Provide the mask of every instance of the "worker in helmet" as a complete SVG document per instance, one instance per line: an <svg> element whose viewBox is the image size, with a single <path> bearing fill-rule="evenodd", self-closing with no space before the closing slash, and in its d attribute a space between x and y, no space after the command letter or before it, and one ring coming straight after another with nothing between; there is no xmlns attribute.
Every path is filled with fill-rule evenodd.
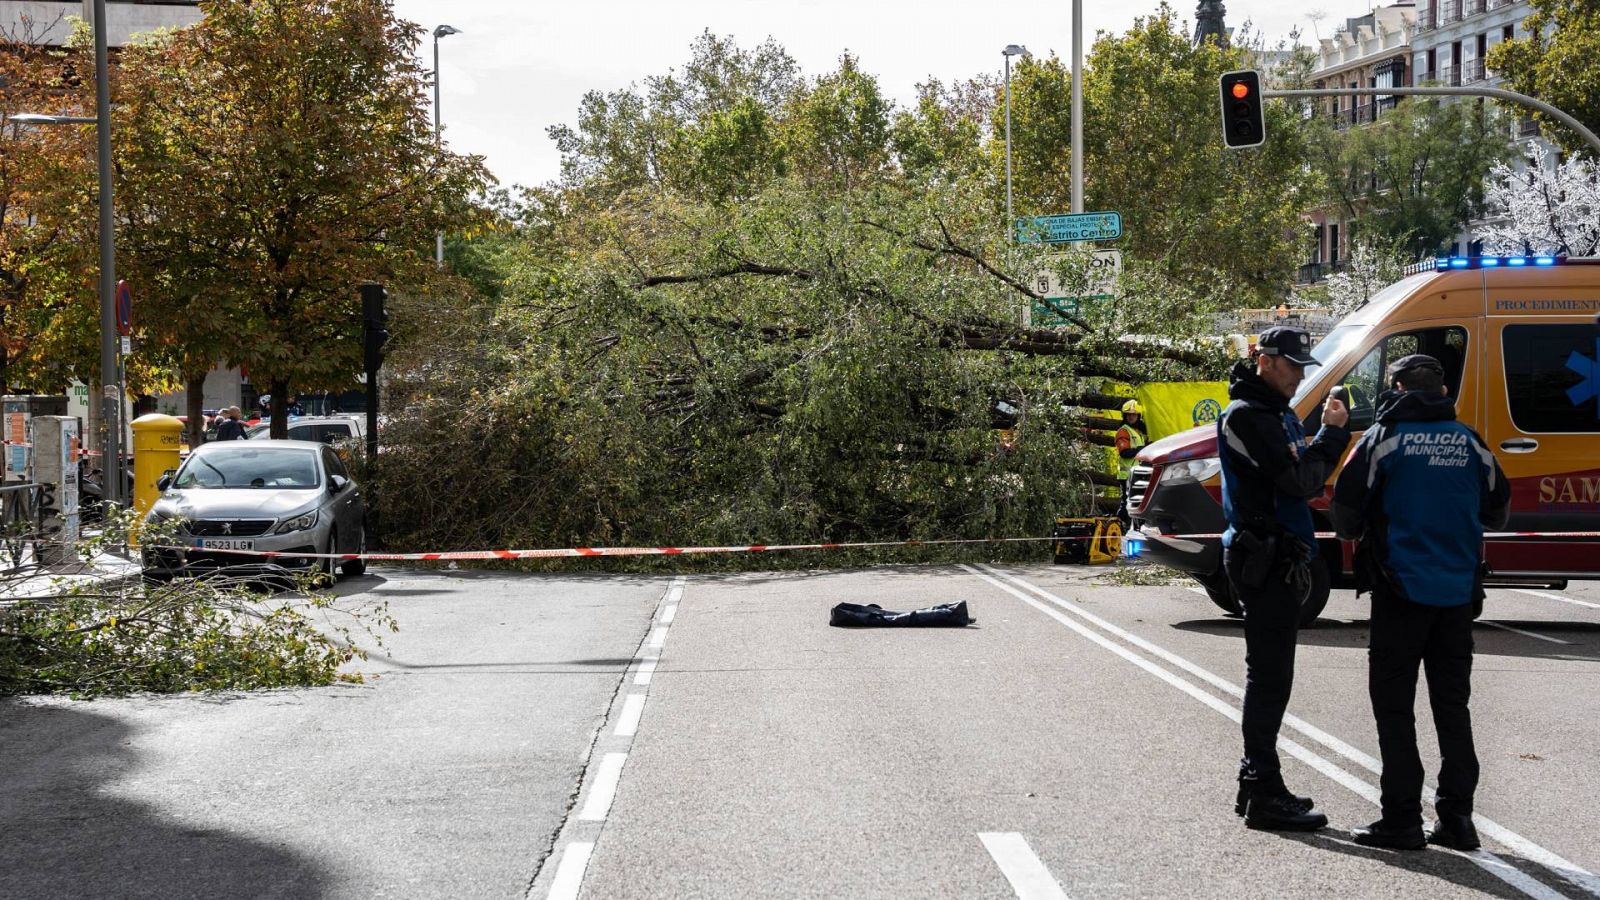
<svg viewBox="0 0 1600 900"><path fill-rule="evenodd" d="M1122 486L1122 499L1117 515L1126 525L1129 520L1127 505L1128 483L1137 454L1148 441L1148 431L1143 419L1144 408L1136 399L1130 399L1123 404L1121 411L1123 423L1115 433L1115 446L1118 456L1118 479Z"/></svg>

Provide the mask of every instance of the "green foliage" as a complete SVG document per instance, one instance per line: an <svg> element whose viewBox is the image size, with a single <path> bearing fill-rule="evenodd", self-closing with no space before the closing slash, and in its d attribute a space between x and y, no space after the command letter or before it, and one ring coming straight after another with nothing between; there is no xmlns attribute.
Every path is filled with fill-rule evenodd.
<svg viewBox="0 0 1600 900"><path fill-rule="evenodd" d="M182 579L159 584L58 579L50 592L13 601L0 616L0 693L64 693L87 696L145 691L162 692L236 690L325 685L338 680L360 681L359 674L341 674L341 666L367 655L353 640L359 630L381 646L381 632L396 628L383 604L354 604L321 591L306 577L294 580L295 593L265 596L255 584L223 574L199 579ZM112 541L121 540L133 518L114 522L105 535L82 543L80 554L91 557ZM172 537L147 529L140 537L147 543L170 541Z"/></svg>
<svg viewBox="0 0 1600 900"><path fill-rule="evenodd" d="M1306 147L1294 108L1269 103L1266 145L1246 152L1223 149L1216 103L1219 75L1249 65L1247 49L1221 49L1212 41L1196 47L1165 4L1153 15L1139 19L1126 35L1101 35L1089 55L1084 82L1085 208L1121 211L1125 233L1118 246L1195 291L1220 280L1241 296L1236 302L1277 302L1300 261L1302 219L1314 183L1305 168ZM1070 71L1057 58L1024 60L1013 73L1013 145L1018 215L1062 213L1070 209ZM1004 172L1003 147L994 147L995 170Z"/></svg>
<svg viewBox="0 0 1600 900"><path fill-rule="evenodd" d="M361 369L357 283L375 279L398 289L426 285L433 269L424 252L435 231L482 226L485 214L470 201L484 192L489 179L479 159L452 154L433 138L424 73L415 54L420 28L397 19L384 0L212 0L202 22L127 50L122 61L116 134L136 265L149 273L150 320L165 327L154 339L190 375L209 353L242 366L274 395L274 434L283 429L282 405L295 384L318 388L350 385Z"/></svg>
<svg viewBox="0 0 1600 900"><path fill-rule="evenodd" d="M1486 66L1503 77L1507 88L1542 99L1573 116L1592 131L1600 130L1600 0L1530 0L1531 12L1521 25L1527 34L1494 46L1486 59ZM1593 155L1594 149L1562 123L1541 113L1536 115L1554 140L1569 152Z"/></svg>
<svg viewBox="0 0 1600 900"><path fill-rule="evenodd" d="M1510 154L1510 140L1497 115L1488 107L1466 102L1445 103L1414 98L1404 101L1369 126L1335 131L1324 121L1313 126L1321 136L1312 140L1314 163L1325 181L1328 201L1359 222L1361 236L1381 244L1398 247L1414 259L1440 251L1469 222L1481 216L1485 208L1484 184L1492 167Z"/></svg>

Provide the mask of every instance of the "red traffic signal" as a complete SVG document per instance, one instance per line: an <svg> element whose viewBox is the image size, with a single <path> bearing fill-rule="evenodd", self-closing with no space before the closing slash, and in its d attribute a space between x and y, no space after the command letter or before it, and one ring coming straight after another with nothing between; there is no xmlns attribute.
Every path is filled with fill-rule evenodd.
<svg viewBox="0 0 1600 900"><path fill-rule="evenodd" d="M1256 70L1241 70L1222 74L1220 78L1222 119L1224 143L1228 148L1238 148L1260 146L1265 140L1265 130L1259 74Z"/></svg>

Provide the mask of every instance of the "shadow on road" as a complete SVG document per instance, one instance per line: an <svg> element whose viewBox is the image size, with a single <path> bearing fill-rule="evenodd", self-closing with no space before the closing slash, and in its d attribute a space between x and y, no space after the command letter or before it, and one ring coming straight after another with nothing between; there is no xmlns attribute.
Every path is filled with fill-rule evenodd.
<svg viewBox="0 0 1600 900"><path fill-rule="evenodd" d="M1502 656L1574 661L1600 661L1600 623L1487 619L1476 622L1474 630L1475 654L1479 656ZM1319 619L1315 626L1300 629L1298 641L1303 646L1365 649L1368 642L1368 620ZM1244 621L1236 618L1209 618L1174 623L1170 627L1188 632L1243 639ZM1500 628L1496 625L1540 634L1568 642L1559 644Z"/></svg>
<svg viewBox="0 0 1600 900"><path fill-rule="evenodd" d="M115 796L110 783L139 766L129 746L132 729L81 704L30 702L0 699L0 840L0 896L9 900L93 896L181 898L245 897L314 898L324 895L325 874L313 863L288 850L221 830L188 826L143 803Z"/></svg>
<svg viewBox="0 0 1600 900"><path fill-rule="evenodd" d="M1347 832L1335 830L1304 834L1282 833L1282 837L1309 845L1316 848L1360 858L1431 877L1469 889L1475 894L1509 898L1524 898L1524 894L1492 875L1464 856L1432 848L1421 851L1395 851L1366 847L1355 843ZM1441 896L1449 891L1441 884Z"/></svg>

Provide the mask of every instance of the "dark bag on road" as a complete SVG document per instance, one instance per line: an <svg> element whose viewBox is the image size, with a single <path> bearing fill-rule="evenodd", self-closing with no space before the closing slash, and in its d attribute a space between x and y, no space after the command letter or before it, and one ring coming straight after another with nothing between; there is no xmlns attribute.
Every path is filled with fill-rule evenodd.
<svg viewBox="0 0 1600 900"><path fill-rule="evenodd" d="M969 616L966 602L962 601L910 611L886 610L875 604L865 605L841 603L831 609L830 625L837 627L962 627L977 621Z"/></svg>

